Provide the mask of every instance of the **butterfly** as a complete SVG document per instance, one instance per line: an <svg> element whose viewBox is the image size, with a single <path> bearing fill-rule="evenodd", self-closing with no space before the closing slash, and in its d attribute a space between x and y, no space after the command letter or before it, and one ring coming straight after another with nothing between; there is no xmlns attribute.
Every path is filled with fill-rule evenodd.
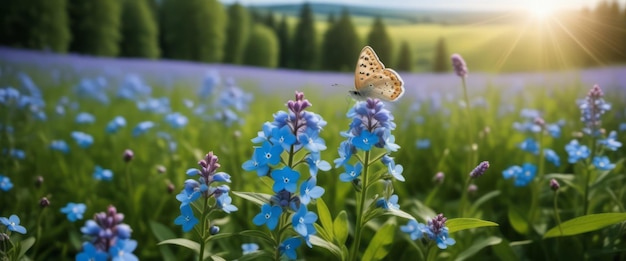
<svg viewBox="0 0 626 261"><path fill-rule="evenodd" d="M355 74L355 90L350 90L349 93L355 100L364 100L368 98L375 98L387 101L397 101L405 92L403 80L397 72L392 69L385 67L374 51L370 46L365 46L361 51L356 65Z"/></svg>

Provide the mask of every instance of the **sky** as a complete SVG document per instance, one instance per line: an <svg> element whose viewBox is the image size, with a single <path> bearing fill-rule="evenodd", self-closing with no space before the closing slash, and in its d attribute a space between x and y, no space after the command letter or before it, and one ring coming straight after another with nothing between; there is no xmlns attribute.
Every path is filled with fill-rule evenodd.
<svg viewBox="0 0 626 261"><path fill-rule="evenodd" d="M593 7L599 2L604 0L333 0L308 0L305 2L314 3L351 4L378 7L401 8L410 8L432 10L460 10L485 11L504 10L508 11L517 10L526 10L536 8L543 8L548 7L555 10L564 9L579 9L583 7ZM257 4L293 4L304 3L306 0L219 0L227 4L238 2L244 5ZM623 9L626 4L626 0L617 0Z"/></svg>

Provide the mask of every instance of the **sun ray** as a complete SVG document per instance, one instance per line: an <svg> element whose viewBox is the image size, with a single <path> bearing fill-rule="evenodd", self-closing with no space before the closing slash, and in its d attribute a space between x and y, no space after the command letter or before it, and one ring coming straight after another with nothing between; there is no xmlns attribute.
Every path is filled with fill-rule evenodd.
<svg viewBox="0 0 626 261"><path fill-rule="evenodd" d="M572 34L570 30L565 27L560 21L556 20L556 24L573 40L595 61L599 64L601 65L605 65L605 63L603 62L592 52L577 38Z"/></svg>
<svg viewBox="0 0 626 261"><path fill-rule="evenodd" d="M546 23L547 27L549 39L555 52L556 61L557 65L557 70L560 61L561 68L560 69L568 68L567 67L567 62L566 57L567 57L563 52L562 46L558 41L556 38L556 35L554 31L553 24L554 23ZM550 22L554 22L553 20L559 19L557 18L552 18L551 17Z"/></svg>
<svg viewBox="0 0 626 261"><path fill-rule="evenodd" d="M525 23L522 29L518 34L514 41L512 43L510 47L501 58L497 61L496 66L496 71L501 71L502 67L508 58L519 42L522 37L523 34L527 31L529 24L530 23Z"/></svg>

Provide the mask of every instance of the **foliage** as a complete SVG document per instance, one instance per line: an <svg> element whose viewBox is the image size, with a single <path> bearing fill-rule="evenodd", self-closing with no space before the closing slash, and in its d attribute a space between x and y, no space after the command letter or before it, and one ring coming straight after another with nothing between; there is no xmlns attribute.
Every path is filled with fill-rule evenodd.
<svg viewBox="0 0 626 261"><path fill-rule="evenodd" d="M300 12L299 20L295 30L294 36L292 40L292 46L294 47L291 53L293 58L291 58L294 68L299 69L311 70L316 68L317 58L318 53L317 50L317 41L312 11L309 3L304 3Z"/></svg>
<svg viewBox="0 0 626 261"><path fill-rule="evenodd" d="M435 49L435 54L432 61L433 66L432 69L433 72L439 72L437 73L445 72L450 70L449 55L447 51L446 43L444 38L439 38L436 44Z"/></svg>
<svg viewBox="0 0 626 261"><path fill-rule="evenodd" d="M409 72L413 70L415 60L412 54L411 47L410 47L408 42L404 41L401 46L397 57L397 61L395 69L399 71Z"/></svg>
<svg viewBox="0 0 626 261"><path fill-rule="evenodd" d="M392 40L389 35L387 31L384 23L382 17L377 17L374 21L367 37L367 44L373 48L376 52L380 59L385 63L387 67L392 67L396 64L393 56L394 46Z"/></svg>
<svg viewBox="0 0 626 261"><path fill-rule="evenodd" d="M273 30L263 25L258 24L253 26L251 34L246 46L244 57L244 64L256 66L267 67L273 68L277 66L280 52L277 38Z"/></svg>
<svg viewBox="0 0 626 261"><path fill-rule="evenodd" d="M350 71L354 70L355 63L356 61L355 56L361 48L359 38L356 32L356 29L350 17L348 10L344 9L339 19L328 28L324 36L324 41L323 46L325 51L323 58L325 69L334 70Z"/></svg>
<svg viewBox="0 0 626 261"><path fill-rule="evenodd" d="M244 52L247 46L249 37L251 33L251 25L250 16L245 7L238 3L236 3L228 7L228 25L226 29L226 42L224 48L224 63L241 64L243 59Z"/></svg>
<svg viewBox="0 0 626 261"><path fill-rule="evenodd" d="M280 49L279 60L279 67L283 68L287 68L291 67L291 60L290 60L292 53L291 39L290 28L287 22L287 16L284 14L276 30L276 34L278 39Z"/></svg>
<svg viewBox="0 0 626 261"><path fill-rule="evenodd" d="M70 51L86 54L101 56L117 56L120 52L119 44L122 36L120 32L121 24L122 1L96 1L68 0L68 11L72 40L70 46Z"/></svg>
<svg viewBox="0 0 626 261"><path fill-rule="evenodd" d="M158 30L156 21L150 8L147 0L123 0L122 21L121 31L122 39L120 43L120 55L128 57L141 57L154 59L159 57L158 34Z"/></svg>

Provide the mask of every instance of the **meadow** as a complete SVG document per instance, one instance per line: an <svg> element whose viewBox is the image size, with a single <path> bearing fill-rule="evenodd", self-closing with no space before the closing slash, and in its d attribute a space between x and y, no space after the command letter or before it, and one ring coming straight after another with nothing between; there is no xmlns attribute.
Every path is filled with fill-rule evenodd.
<svg viewBox="0 0 626 261"><path fill-rule="evenodd" d="M360 204L366 202L375 217L359 231L362 239L350 257L362 260L625 260L626 256L624 145L626 129L626 67L612 67L556 72L494 74L473 72L474 61L478 62L491 37L471 38L472 32L448 27L444 33L468 39L461 43L450 40L450 48L468 56L467 99L461 78L454 74L402 74L407 92L398 102L384 104L396 126L391 132L400 148L390 154L402 170L370 184L369 194L357 199L360 182L342 182L339 177L347 171L334 160L342 157L340 146L353 118L345 116L356 103L346 96L353 82L351 73L308 72L223 65L208 65L189 62L99 58L0 48L0 176L0 217L18 216L27 233L0 230L11 237L0 245L4 252L18 241L22 251L7 252L6 260L33 260L72 259L82 252L81 246L90 239L82 229L95 214L114 206L132 230L131 238L137 242L136 249L126 250L142 260L192 260L205 251L215 260L272 260L288 258L288 249L273 243L275 233L253 223L264 197L272 194L272 179L244 169L255 151L252 139L263 136L263 123L274 121L278 111L287 111L287 103L300 90L312 106L306 109L322 117L325 124L319 133L326 147L319 156L333 168L318 172L316 185L325 189L322 197L311 202L308 210L318 213L312 249L303 244L296 251L300 260L347 260L347 246L355 242L354 220ZM217 232L184 232L175 222L181 213L181 199L177 200L201 159L210 151L219 157L220 170L229 174L230 197L236 209L224 214L228 202L212 214L209 225L219 228ZM457 241L444 249L426 238L414 240L401 230L411 216L424 225L441 212L450 220L450 237ZM603 90L603 113L589 133L580 108L595 83ZM587 146L591 152L584 156L570 150L573 139ZM69 202L85 204L84 212L74 209L68 214L61 211ZM488 160L488 170L470 179L473 168ZM387 173L387 164L372 164L370 173ZM259 250L242 254L242 244L256 243ZM208 238L205 249L199 250L191 242ZM396 26L391 34L410 34ZM303 164L293 168L305 174L308 168ZM435 26L422 29L440 32L443 27ZM46 207L40 206L43 196L50 202ZM291 162L291 155L282 154L282 160ZM469 224L489 221L492 225ZM171 244L158 244L169 239Z"/></svg>

